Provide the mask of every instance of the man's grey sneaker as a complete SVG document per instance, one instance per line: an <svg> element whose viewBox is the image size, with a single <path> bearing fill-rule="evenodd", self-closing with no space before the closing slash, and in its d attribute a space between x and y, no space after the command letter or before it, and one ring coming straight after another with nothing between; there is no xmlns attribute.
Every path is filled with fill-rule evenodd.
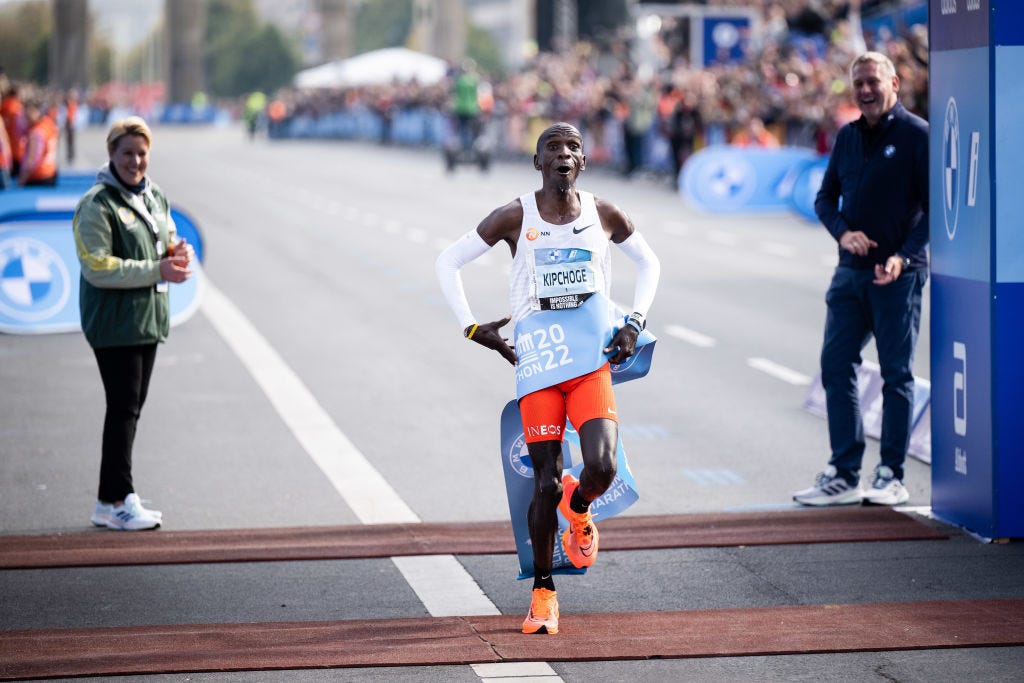
<svg viewBox="0 0 1024 683"><path fill-rule="evenodd" d="M874 481L871 487L864 492L863 498L866 503L881 505L897 505L907 502L910 496L908 491L899 479L895 477L892 469L887 466L881 465L876 468Z"/></svg>
<svg viewBox="0 0 1024 683"><path fill-rule="evenodd" d="M114 511L115 506L111 504L107 504L97 500L94 511L91 517L91 521L95 526L102 527L108 527ZM135 508L141 511L146 515L156 519L162 521L162 512L145 508L142 504L142 501L136 493L130 493L125 500L126 505L129 503Z"/></svg>
<svg viewBox="0 0 1024 683"><path fill-rule="evenodd" d="M846 480L837 474L836 468L830 465L824 472L818 474L814 485L806 489L794 493L793 499L800 504L812 506L823 506L857 504L861 503L861 493L858 486L849 484Z"/></svg>

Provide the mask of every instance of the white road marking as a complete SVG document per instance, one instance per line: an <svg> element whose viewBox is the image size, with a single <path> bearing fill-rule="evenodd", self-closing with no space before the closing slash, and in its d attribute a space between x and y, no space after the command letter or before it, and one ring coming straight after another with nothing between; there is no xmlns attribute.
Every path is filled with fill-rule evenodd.
<svg viewBox="0 0 1024 683"><path fill-rule="evenodd" d="M499 663L471 664L472 668L481 679L490 683L551 683L562 680L554 670L545 662L503 662Z"/></svg>
<svg viewBox="0 0 1024 683"><path fill-rule="evenodd" d="M812 380L809 376L764 358L751 358L747 360L748 366L763 372L771 376L796 386L805 386L810 384Z"/></svg>
<svg viewBox="0 0 1024 683"><path fill-rule="evenodd" d="M719 230L709 230L706 235L706 239L712 243L724 246L736 246L739 242L739 238L737 235Z"/></svg>
<svg viewBox="0 0 1024 683"><path fill-rule="evenodd" d="M763 252L771 255L786 258L790 258L796 255L796 250L792 245L776 242L763 242L760 246Z"/></svg>
<svg viewBox="0 0 1024 683"><path fill-rule="evenodd" d="M234 304L207 280L202 310L211 324L239 358L297 440L363 524L420 522L419 518L335 423L300 379L256 328ZM450 556L392 557L393 562L433 616L500 614L499 610L486 596L472 577L454 557Z"/></svg>
<svg viewBox="0 0 1024 683"><path fill-rule="evenodd" d="M711 337L682 326L676 325L666 325L665 330L666 334L672 336L696 346L704 348L709 348L716 345L716 340Z"/></svg>
<svg viewBox="0 0 1024 683"><path fill-rule="evenodd" d="M697 469L684 469L683 472L685 476L701 486L727 486L744 484L745 480L740 474L728 469L701 468Z"/></svg>

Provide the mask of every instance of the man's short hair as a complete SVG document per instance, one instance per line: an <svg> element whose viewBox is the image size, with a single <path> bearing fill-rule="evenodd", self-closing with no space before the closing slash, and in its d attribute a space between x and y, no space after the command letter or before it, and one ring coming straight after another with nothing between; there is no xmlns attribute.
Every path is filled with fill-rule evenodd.
<svg viewBox="0 0 1024 683"><path fill-rule="evenodd" d="M577 137L582 141L582 134L576 127L569 123L565 122L557 122L546 128L538 137L536 145L536 153L540 154L541 149L545 140L556 130L564 133L568 133Z"/></svg>
<svg viewBox="0 0 1024 683"><path fill-rule="evenodd" d="M112 125L107 135L107 143L108 155L113 153L121 139L127 135L138 135L144 137L148 146L152 146L152 134L150 129L144 120L138 116L132 116L118 120Z"/></svg>
<svg viewBox="0 0 1024 683"><path fill-rule="evenodd" d="M891 78L897 75L895 67L889 57L879 52L873 51L868 51L858 56L851 64L849 70L850 79L853 80L853 73L856 67L862 64L871 63L877 64L879 69L879 75L885 78Z"/></svg>

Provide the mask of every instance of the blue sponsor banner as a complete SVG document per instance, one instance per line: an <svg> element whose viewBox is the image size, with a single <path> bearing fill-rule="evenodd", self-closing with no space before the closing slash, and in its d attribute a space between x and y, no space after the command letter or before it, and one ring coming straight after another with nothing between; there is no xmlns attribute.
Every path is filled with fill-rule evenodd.
<svg viewBox="0 0 1024 683"><path fill-rule="evenodd" d="M506 405L502 412L500 422L500 441L502 465L519 564L519 579L533 577L533 553L529 533L528 512L534 489L534 472L525 440L518 403L514 399ZM639 497L620 437L617 446L617 474L610 487L602 496L591 503L591 511L595 521L612 517L622 512L637 501ZM574 567L564 552L561 541L562 532L567 528L567 521L558 513L558 531L555 539L553 555L553 574L582 574L588 570ZM582 460L573 465L573 450L579 451L579 438L575 431L567 429L562 443L564 472L571 473L578 478L583 466Z"/></svg>
<svg viewBox="0 0 1024 683"><path fill-rule="evenodd" d="M997 97L995 105L995 149L1007 153L996 154L996 173L1006 197L996 205L996 275L995 282L1024 282L1024 232L1021 228L1021 203L1019 199L1020 188L1024 187L1024 167L1021 162L1021 155L1024 151L1024 135L1020 123L1021 104L1024 100L1024 47L997 47L995 51ZM1024 316L1024 311L1017 311L1017 317ZM1024 15L1024 10L1017 11ZM1018 7L1024 6L1023 1Z"/></svg>
<svg viewBox="0 0 1024 683"><path fill-rule="evenodd" d="M59 186L55 188L23 188L0 192L0 223L16 221L63 220L71 222L80 197L92 184L77 191L67 190ZM198 260L202 262L205 257L203 237L198 225L190 214L172 204L170 208L171 216L175 223L179 235L192 244Z"/></svg>
<svg viewBox="0 0 1024 683"><path fill-rule="evenodd" d="M933 57L936 52L985 46L989 45L989 30L990 0L930 0L929 9L929 39L930 51ZM999 8L1021 0L999 0ZM933 73L930 83L935 81Z"/></svg>
<svg viewBox="0 0 1024 683"><path fill-rule="evenodd" d="M79 303L80 267L76 253L70 217L56 217L52 214L34 221L0 221L0 332L11 334L39 334L77 331L81 329ZM170 286L169 293L172 326L189 319L201 302L203 283L202 268L198 262L192 265L194 274L188 281Z"/></svg>
<svg viewBox="0 0 1024 683"><path fill-rule="evenodd" d="M1019 46L1024 44L1024 4L1018 0L1001 0L992 7L993 40L994 44L1003 46L1010 45Z"/></svg>
<svg viewBox="0 0 1024 683"><path fill-rule="evenodd" d="M714 213L773 213L791 210L790 198L800 172L806 164L819 158L813 150L791 147L773 149L741 148L724 145L717 145L702 149L690 157L685 164L679 177L679 191L688 202L703 210Z"/></svg>
<svg viewBox="0 0 1024 683"><path fill-rule="evenodd" d="M829 157L825 156L798 166L798 170L790 192L789 201L792 208L797 214L811 221L818 222L818 218L815 211L814 203L822 182L828 162Z"/></svg>
<svg viewBox="0 0 1024 683"><path fill-rule="evenodd" d="M990 283L933 274L931 292L933 310L930 354L932 369L931 423L932 427L932 508L937 515L986 536L995 535L995 473L992 460L993 430L992 380L994 369L991 353L992 309Z"/></svg>
<svg viewBox="0 0 1024 683"><path fill-rule="evenodd" d="M932 72L946 74L942 79L933 79L930 84L929 106L932 117L930 141L930 182L931 260L933 272L963 278L985 281L991 280L991 245L992 226L991 195L992 141L989 122L990 102L988 95L990 69L986 47L932 54Z"/></svg>
<svg viewBox="0 0 1024 683"><path fill-rule="evenodd" d="M999 371L995 379L996 384L997 464L996 476L999 489L1006 492L998 498L996 513L999 519L999 535L1019 538L1024 537L1024 471L1024 421L1022 417L1024 402L1024 283L1001 283L996 286L996 312L998 333L995 350Z"/></svg>
<svg viewBox="0 0 1024 683"><path fill-rule="evenodd" d="M713 14L705 14L703 18L703 39L704 51L703 60L705 66L720 63L738 62L744 59L748 51L751 34L751 21L749 17L739 16L717 16Z"/></svg>

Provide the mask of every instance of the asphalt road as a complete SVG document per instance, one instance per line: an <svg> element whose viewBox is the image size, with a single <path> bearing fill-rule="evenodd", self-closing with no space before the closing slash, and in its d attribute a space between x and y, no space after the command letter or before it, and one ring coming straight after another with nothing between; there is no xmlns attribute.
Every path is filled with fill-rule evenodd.
<svg viewBox="0 0 1024 683"><path fill-rule="evenodd" d="M207 292L201 311L173 331L160 353L136 443L135 482L142 497L164 511L166 530L354 524L393 514L427 521L500 520L509 516L498 453L498 414L515 393L511 368L497 355L464 340L438 289L433 267L437 253L494 209L541 184L529 160L497 163L487 175L467 166L448 176L437 151L318 141L247 141L238 129L156 128L150 174L176 204L195 217L205 236ZM668 184L654 179L626 180L608 171L590 170L579 185L623 207L662 258L662 280L648 326L660 338L650 376L617 388L622 436L641 496L630 515L792 508L791 491L807 486L828 460L825 422L800 409L817 366L824 314L824 293L835 261L834 242L822 228L792 216L711 217L690 211ZM95 495L103 405L102 389L91 352L79 333L30 337L0 336L0 530L5 534L85 531ZM352 502L310 452L317 427L300 424L308 402L382 478L397 509ZM507 314L507 252L499 248L463 271L470 300L479 319L497 319ZM174 569L156 570L154 582L196 581L225 591L211 601L240 604L244 590L209 568L178 579ZM911 458L906 481L913 505L929 505L929 467ZM614 249L613 297L628 306L632 297L633 265ZM509 557L468 560L473 574L501 580L515 572ZM102 130L87 130L81 137L82 166L104 161ZM580 664L601 669L604 679L634 679L655 664ZM486 586L503 611L523 601L524 584ZM928 378L927 302L915 373ZM394 579L371 563L352 563L342 574L379 574L374 585ZM477 680L471 670L454 666L442 678ZM877 463L877 442L871 442L865 462L868 471ZM315 562L293 572L314 579L321 568ZM678 662L680 676L711 671ZM794 670L814 671L814 659L804 659ZM241 610L230 619L268 618ZM49 624L26 617L19 629ZM154 613L139 622L165 623ZM856 655L843 659L857 672ZM729 680L727 662L717 674Z"/></svg>
<svg viewBox="0 0 1024 683"><path fill-rule="evenodd" d="M499 356L464 341L436 286L432 263L440 249L477 224L489 211L540 185L530 160L498 165L486 176L467 166L447 176L437 152L334 142L248 142L234 129L158 128L149 173L204 230L207 278L257 329L354 444L422 520L499 519L508 514L498 462L498 415L514 392L511 370ZM827 462L825 422L800 409L808 389L752 366L782 368L806 379L815 376L824 318L824 293L835 261L834 244L823 228L794 217L719 217L696 214L665 184L647 180L627 181L605 170L585 172L579 185L622 206L662 258L662 281L648 324L659 340L651 375L618 388L622 435L641 494L635 514L789 507L792 490L805 487ZM140 427L137 460L138 489L172 511L169 528L248 526L352 521L214 329L208 308L177 328L159 354L151 400ZM79 335L0 340L5 355L36 354L67 369L49 381L74 381L81 391L75 413L53 415L80 454L74 472L53 471L54 479L29 483L74 504L62 515L3 520L5 529L26 531L76 526L91 499L103 401L91 354ZM482 320L507 314L507 251L501 246L463 272L472 306ZM614 249L613 297L627 307L632 300L633 265ZM907 478L914 506L929 501L929 469L912 459ZM70 445L50 428L22 442L31 450L64 451ZM101 130L88 130L79 146L94 165L103 161ZM916 375L928 378L927 314L918 348ZM205 501L221 497L231 514L211 516ZM877 461L877 442L871 441L865 463L868 472Z"/></svg>

